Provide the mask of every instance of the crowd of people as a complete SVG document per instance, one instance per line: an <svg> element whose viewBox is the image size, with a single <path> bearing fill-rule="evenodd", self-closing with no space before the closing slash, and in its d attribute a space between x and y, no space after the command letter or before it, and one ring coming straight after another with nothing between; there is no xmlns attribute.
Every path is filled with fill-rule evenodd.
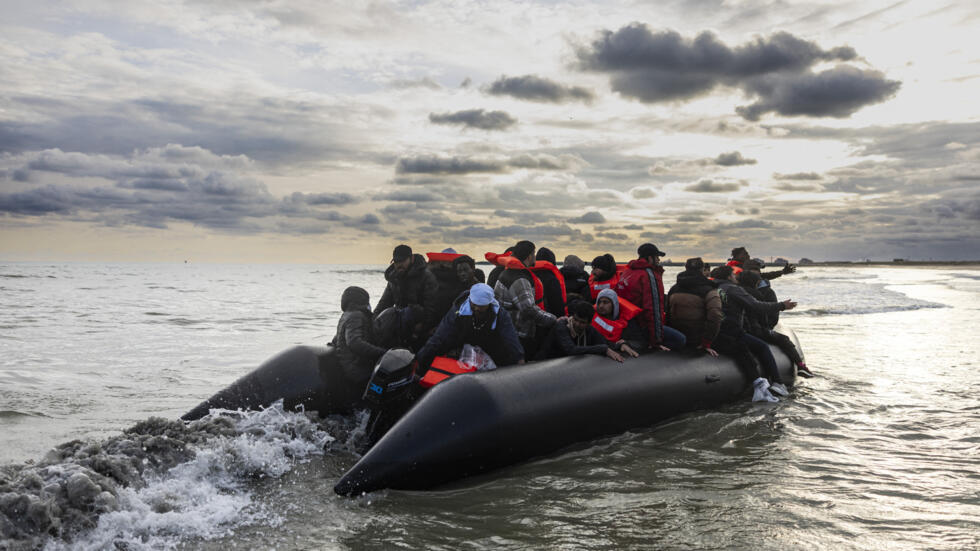
<svg viewBox="0 0 980 551"><path fill-rule="evenodd" d="M753 400L775 402L789 394L768 344L774 344L788 356L801 376L812 376L791 339L775 330L780 311L794 309L796 302L777 299L770 281L796 269L787 263L781 270L763 272L765 262L752 258L744 247L734 248L729 263L712 268L700 258L689 258L674 284L665 292L661 259L666 254L651 242L639 245L636 258L619 265L610 253L593 258L589 275L585 262L575 255L566 256L559 270L554 252L529 241L519 241L502 254L486 254L495 266L488 275L478 268L474 259L449 249L423 257L404 244L396 246L384 275L387 285L374 309L370 309L368 292L358 286L345 289L341 302L342 313L333 342L352 383L367 382L375 363L390 348L410 349L415 355L419 374L424 374L436 356L457 356L464 348L485 355L487 364L500 367L565 356L595 354L619 363L646 353L674 351L713 356L729 355L754 382Z"/></svg>

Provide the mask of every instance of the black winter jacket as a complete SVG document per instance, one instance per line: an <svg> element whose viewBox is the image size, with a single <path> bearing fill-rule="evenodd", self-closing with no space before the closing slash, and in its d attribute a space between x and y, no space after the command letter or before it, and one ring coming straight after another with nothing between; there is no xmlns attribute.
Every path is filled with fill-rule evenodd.
<svg viewBox="0 0 980 551"><path fill-rule="evenodd" d="M375 364L386 349L373 344L371 312L369 306L367 292L358 287L351 287L344 291L341 303L343 314L338 322L336 334L330 343L337 348L338 364L347 379L358 384L366 385Z"/></svg>
<svg viewBox="0 0 980 551"><path fill-rule="evenodd" d="M729 335L738 336L745 332L747 327L746 316L747 312L753 315L762 315L780 311L785 308L781 302L762 302L755 298L745 289L730 281L720 281L718 290L722 300L725 317L722 323L721 332Z"/></svg>
<svg viewBox="0 0 980 551"><path fill-rule="evenodd" d="M540 360L567 356L591 354L604 355L609 347L608 342L595 328L590 325L586 326L585 333L577 339L573 339L570 332L568 319L558 322L553 326L539 352L536 359Z"/></svg>
<svg viewBox="0 0 980 551"><path fill-rule="evenodd" d="M433 327L438 321L436 295L438 284L433 274L427 269L424 257L419 254L414 254L412 266L400 276L396 274L394 265L389 266L385 272L385 278L388 282L384 292L374 310L375 316L387 308L393 306L400 308L414 304L420 305L425 311L423 324L424 330Z"/></svg>
<svg viewBox="0 0 980 551"><path fill-rule="evenodd" d="M591 302L591 293L588 284L588 274L583 270L574 266L563 266L560 271L564 278L566 291L567 302L570 304L575 299Z"/></svg>
<svg viewBox="0 0 980 551"><path fill-rule="evenodd" d="M480 327L475 327L473 315L460 314L460 309L469 298L469 292L465 291L454 303L452 308L443 318L435 332L416 355L420 368L427 369L436 356L461 347L465 344L478 346L491 356L498 368L518 363L524 356L524 351L509 314L501 306L496 314L496 325L489 321Z"/></svg>

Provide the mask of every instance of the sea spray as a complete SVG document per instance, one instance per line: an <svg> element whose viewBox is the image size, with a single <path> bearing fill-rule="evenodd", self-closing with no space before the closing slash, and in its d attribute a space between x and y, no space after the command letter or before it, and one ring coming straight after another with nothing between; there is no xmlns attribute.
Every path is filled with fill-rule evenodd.
<svg viewBox="0 0 980 551"><path fill-rule="evenodd" d="M280 402L260 412L213 411L210 415L190 423L153 417L101 442L72 441L54 448L40 462L0 468L0 549L36 549L169 548L188 538L212 538L227 534L234 526L244 523L265 522L274 525L279 519L252 503L246 483L250 479L281 476L296 463L321 453L335 438L326 432L331 423L318 423L315 414L284 411ZM344 431L342 422L333 424Z"/></svg>

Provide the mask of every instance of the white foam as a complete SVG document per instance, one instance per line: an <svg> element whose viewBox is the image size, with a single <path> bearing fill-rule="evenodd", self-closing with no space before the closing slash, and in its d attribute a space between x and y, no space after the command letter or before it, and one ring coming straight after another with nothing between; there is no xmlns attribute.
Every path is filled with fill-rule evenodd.
<svg viewBox="0 0 980 551"><path fill-rule="evenodd" d="M146 486L140 489L125 488L118 491L119 510L101 515L95 528L67 543L60 541L50 541L45 549L56 551L72 549L96 550L121 546L127 549L170 549L189 539L211 539L228 535L238 526L253 524L279 525L281 518L253 501L246 480L257 477L280 477L298 463L323 453L324 446L334 439L303 414L283 411L281 402L261 412L213 411L212 415L235 415L236 436L217 436L196 449L194 458L146 481Z"/></svg>

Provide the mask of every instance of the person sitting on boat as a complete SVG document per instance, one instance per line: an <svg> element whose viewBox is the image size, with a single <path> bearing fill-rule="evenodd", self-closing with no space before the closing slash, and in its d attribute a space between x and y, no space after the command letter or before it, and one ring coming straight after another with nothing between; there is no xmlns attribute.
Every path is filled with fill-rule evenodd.
<svg viewBox="0 0 980 551"><path fill-rule="evenodd" d="M685 334L687 345L717 358L718 353L712 348L712 344L718 333L724 316L720 297L717 290L717 284L704 276L703 271L704 262L700 257L687 259L685 269L677 275L676 284L671 287L667 295L667 324Z"/></svg>
<svg viewBox="0 0 980 551"><path fill-rule="evenodd" d="M783 396L788 396L788 391L779 373L775 359L767 343L745 332L747 312L758 314L781 310L795 309L796 303L790 300L779 302L762 302L754 298L743 288L737 285L737 279L731 266L720 266L711 272L712 277L719 285L719 295L721 296L725 317L722 323L720 334L728 336L746 345L761 363L769 383L769 390Z"/></svg>
<svg viewBox="0 0 980 551"><path fill-rule="evenodd" d="M560 271L565 281L567 302L570 304L576 300L592 300L588 282L588 274L584 271L585 264L577 255L567 255L564 260Z"/></svg>
<svg viewBox="0 0 980 551"><path fill-rule="evenodd" d="M413 304L421 306L424 312L418 332L423 335L427 335L430 329L438 323L436 297L438 283L434 275L427 269L424 257L414 253L409 245L401 244L394 248L391 263L385 272L385 278L388 282L381 298L375 308L374 315L376 316L389 307L403 308Z"/></svg>
<svg viewBox="0 0 980 551"><path fill-rule="evenodd" d="M744 269L744 264L752 258L745 247L737 247L732 249L731 254L731 258L727 265L732 267L736 275ZM771 280L780 277L785 274L793 274L796 270L795 266L788 263L780 270L772 271L760 274L764 280Z"/></svg>
<svg viewBox="0 0 980 551"><path fill-rule="evenodd" d="M564 278L556 266L554 271L544 269L536 270L536 276L541 282L543 289L543 306L546 311L558 317L565 315L566 301L566 297L563 290L565 285ZM540 267L539 262L545 262L550 263L554 267L556 263L556 258L554 253L546 247L541 247L537 252L535 256L535 265Z"/></svg>
<svg viewBox="0 0 980 551"><path fill-rule="evenodd" d="M552 328L535 359L541 360L568 356L592 354L599 355L604 355L618 362L623 362L623 356L611 348L608 342L590 323L596 312L590 303L583 301L576 301L569 306L569 316L560 318Z"/></svg>
<svg viewBox="0 0 980 551"><path fill-rule="evenodd" d="M619 272L614 257L607 253L594 258L591 263L592 271L588 280L591 296L591 300L596 300L600 291L607 289L615 289L619 281Z"/></svg>
<svg viewBox="0 0 980 551"><path fill-rule="evenodd" d="M512 248L512 256L522 262L519 267L508 267L501 274L494 288L495 298L511 317L525 352L525 357L533 358L538 348L538 340L546 336L547 332L555 323L557 316L544 310L536 305L535 289L531 272L526 268L535 264L535 245L529 241L520 241Z"/></svg>
<svg viewBox="0 0 980 551"><path fill-rule="evenodd" d="M459 256L453 248L447 248L438 253L429 253L426 269L434 276L437 283L436 291L434 296L436 320L440 320L449 310L460 293L469 288L469 285L462 284L457 276L454 261Z"/></svg>
<svg viewBox="0 0 980 551"><path fill-rule="evenodd" d="M351 383L344 388L356 389L359 398L360 392L370 379L374 365L387 349L377 345L373 337L371 311L369 301L369 293L361 287L352 286L345 289L341 298L342 314L338 322L336 333L329 344L336 348L337 362L344 375Z"/></svg>
<svg viewBox="0 0 980 551"><path fill-rule="evenodd" d="M498 367L524 363L524 351L510 317L494 297L494 292L487 284L477 283L455 300L454 306L443 318L436 330L416 355L421 375L427 370L436 356L460 349L466 344L479 347L489 355Z"/></svg>
<svg viewBox="0 0 980 551"><path fill-rule="evenodd" d="M501 265L496 265L490 272L487 276L486 282L491 288L495 288L495 284L499 277L503 272L505 268ZM514 247L512 246L505 249L505 253L504 254L513 252Z"/></svg>
<svg viewBox="0 0 980 551"><path fill-rule="evenodd" d="M778 316L778 312L759 314L749 312L746 318L746 331L751 335L775 345L786 354L786 355L797 368L797 373L808 378L812 375L792 340L786 335L775 331L769 324L772 318ZM743 271L738 277L738 283L751 295L758 300L765 302L777 302L777 298L771 287L761 277L759 270L759 263L753 260L746 263Z"/></svg>
<svg viewBox="0 0 980 551"><path fill-rule="evenodd" d="M645 243L638 248L638 258L629 262L628 267L622 274L616 287L616 294L643 309L640 324L648 333L648 349L668 351L672 348L684 347L686 340L684 334L666 325L664 293L662 278L664 270L660 263L660 257L666 255L653 244Z"/></svg>
<svg viewBox="0 0 980 551"><path fill-rule="evenodd" d="M453 265L457 279L464 288L462 290L466 290L476 283L484 283L486 276L482 270L476 268L475 260L471 257L467 255L462 255L453 260Z"/></svg>
<svg viewBox="0 0 980 551"><path fill-rule="evenodd" d="M612 288L600 291L595 304L595 315L592 320L592 325L609 343L611 348L625 355L636 357L640 354L636 351L644 349L644 337L646 333L639 325L638 318L641 309L621 299Z"/></svg>

